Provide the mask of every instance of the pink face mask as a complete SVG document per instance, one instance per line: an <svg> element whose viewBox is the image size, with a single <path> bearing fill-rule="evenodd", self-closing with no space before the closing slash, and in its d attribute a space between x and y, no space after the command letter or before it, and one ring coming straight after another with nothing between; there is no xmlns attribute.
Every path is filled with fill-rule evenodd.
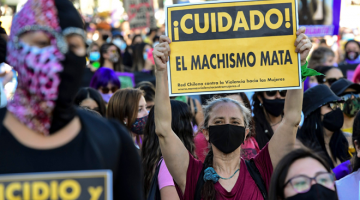
<svg viewBox="0 0 360 200"><path fill-rule="evenodd" d="M7 59L10 65L12 65L18 73L19 81L18 87L13 100L8 105L8 110L20 121L31 129L40 133L49 134L51 122L50 116L55 106L55 102L58 96L58 87L60 83L59 73L63 70L63 68L60 62L63 58L63 56L56 46L52 46L41 48L30 46L24 43L20 43L20 48L16 49L9 43L8 48L12 53L8 55Z"/></svg>

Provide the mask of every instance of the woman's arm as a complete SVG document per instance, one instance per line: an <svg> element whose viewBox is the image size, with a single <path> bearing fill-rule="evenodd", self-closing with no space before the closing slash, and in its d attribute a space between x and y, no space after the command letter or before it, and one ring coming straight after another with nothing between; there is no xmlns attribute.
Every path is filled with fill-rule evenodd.
<svg viewBox="0 0 360 200"><path fill-rule="evenodd" d="M167 65L168 57L170 54L170 47L169 45L171 42L169 38L165 36L160 36L160 43L155 48L153 52L154 59L156 67L156 73L155 71L156 78L155 107L155 119L156 133L159 138L160 148L168 169L176 183L181 189L184 192L186 184L186 179L187 171L189 163L189 154L187 150L181 141L173 131L171 127L172 118L170 100L168 90L167 69Z"/></svg>
<svg viewBox="0 0 360 200"><path fill-rule="evenodd" d="M296 137L297 129L301 119L301 115L303 98L303 89L299 89L295 90L289 90L286 95L284 111L284 118L275 132L269 143L269 151L272 163L274 169L283 156L284 156L290 151L294 149ZM301 65L306 65L306 59L309 53L312 46L311 42L305 34L305 28L301 27L297 32L297 38L295 42L296 50L297 53L300 53L301 61Z"/></svg>
<svg viewBox="0 0 360 200"><path fill-rule="evenodd" d="M161 199L178 200L179 200L179 197L177 192L175 186L167 186L163 188L160 191L160 193Z"/></svg>

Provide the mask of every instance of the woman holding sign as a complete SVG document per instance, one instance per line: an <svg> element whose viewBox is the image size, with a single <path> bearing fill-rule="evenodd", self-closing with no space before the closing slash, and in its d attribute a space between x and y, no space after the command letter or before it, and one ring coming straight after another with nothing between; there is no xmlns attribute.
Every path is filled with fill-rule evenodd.
<svg viewBox="0 0 360 200"><path fill-rule="evenodd" d="M140 159L130 137L124 127L119 124L75 108L72 102L80 86L82 73L86 65L85 55L86 51L85 43L86 39L83 20L71 2L67 0L29 0L13 19L10 37L7 47L7 61L18 73L19 84L12 100L6 108L0 109L0 177L5 174L14 177L19 173L23 173L10 180L18 186L14 187L3 186L4 179L0 179L0 199L97 199L102 196L112 196L116 199L142 199ZM85 181L76 181L85 173L89 174L100 173L107 173L103 186L91 185L86 185ZM36 183L40 176L33 173L41 173L49 179L49 184L44 181ZM70 184L64 184L58 177L70 180ZM24 182L25 175L32 176Z"/></svg>
<svg viewBox="0 0 360 200"><path fill-rule="evenodd" d="M248 162L240 158L240 146L249 132L249 122L251 118L250 112L243 104L227 98L221 98L208 103L204 111L205 118L204 127L204 135L211 145L210 151L205 160L204 164L193 157L186 149L181 141L172 130L171 125L171 109L168 91L167 67L166 63L170 54L170 39L162 35L159 46L158 44L153 52L156 65L156 91L155 104L160 106L155 107L155 116L156 132L159 138L160 146L166 164L177 186L177 190L181 199L203 199L207 200L220 199L247 199L260 200L267 196L267 191L272 173L273 169L284 155L288 152L294 149L297 127L300 121L303 94L303 90L292 90L288 92L285 102L284 117L278 128L275 132L268 145L263 148L255 158ZM305 28L300 28L297 32L297 38L295 42L296 51L300 53L302 66L306 64L306 59L312 46L311 42L305 34Z"/></svg>

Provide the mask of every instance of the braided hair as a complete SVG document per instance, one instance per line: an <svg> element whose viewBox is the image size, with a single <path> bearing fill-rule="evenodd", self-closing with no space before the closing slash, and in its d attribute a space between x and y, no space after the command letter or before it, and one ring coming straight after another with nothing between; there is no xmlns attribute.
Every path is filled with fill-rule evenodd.
<svg viewBox="0 0 360 200"><path fill-rule="evenodd" d="M204 116L205 116L203 129L208 129L209 125L210 116L213 109L217 104L224 103L232 103L238 106L244 118L244 120L245 128L249 128L249 126L251 119L251 113L249 109L245 107L242 103L236 101L229 98L219 98L217 99L213 99L209 101L208 101L207 105L204 106ZM201 193L202 199L207 200L215 200L216 198L216 194L214 186L214 184L211 180L207 180L209 181L206 181L201 191ZM205 168L209 167L213 167L213 157L214 157L212 149L210 145L209 151L205 159L204 164Z"/></svg>

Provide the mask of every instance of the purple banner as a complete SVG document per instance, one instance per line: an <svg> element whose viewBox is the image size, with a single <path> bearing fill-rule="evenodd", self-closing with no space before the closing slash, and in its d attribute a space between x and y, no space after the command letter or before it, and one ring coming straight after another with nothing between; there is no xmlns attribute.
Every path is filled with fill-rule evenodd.
<svg viewBox="0 0 360 200"><path fill-rule="evenodd" d="M305 26L307 29L306 34L311 37L319 37L327 35L338 35L339 30L340 14L341 4L341 0L298 0L298 4L299 22L300 26Z"/></svg>

